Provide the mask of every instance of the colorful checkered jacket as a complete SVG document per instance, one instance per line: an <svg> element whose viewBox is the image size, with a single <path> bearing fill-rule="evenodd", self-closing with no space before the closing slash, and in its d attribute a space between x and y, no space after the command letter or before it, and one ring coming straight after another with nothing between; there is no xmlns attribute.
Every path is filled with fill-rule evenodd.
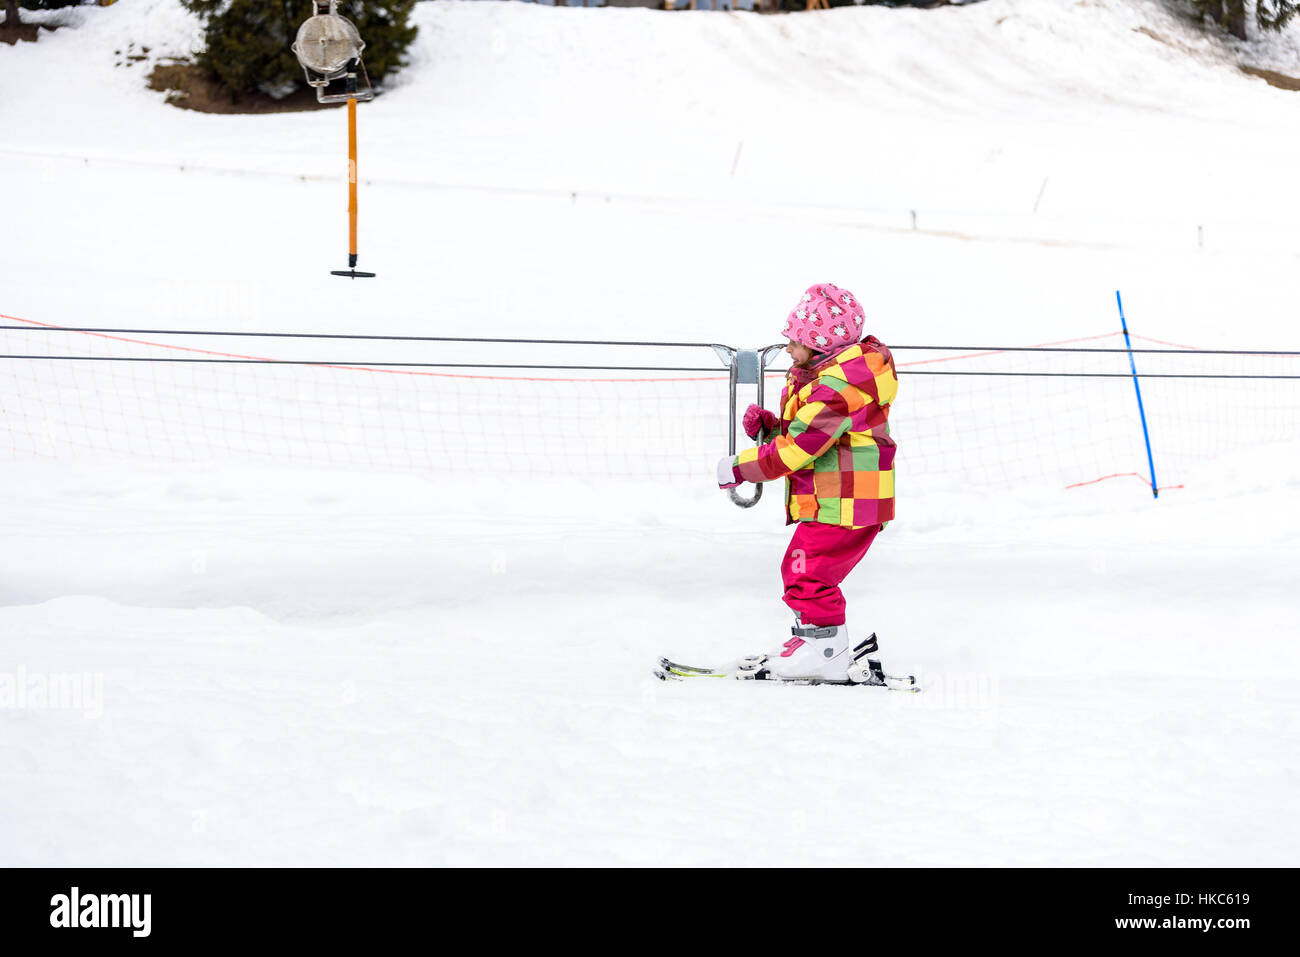
<svg viewBox="0 0 1300 957"><path fill-rule="evenodd" d="M846 348L811 370L792 368L782 393L779 432L757 447L743 450L732 465L737 479L756 483L787 478L787 523L816 522L853 528L884 524L894 518L894 461L896 449L886 421L899 384L890 350L873 336Z"/></svg>

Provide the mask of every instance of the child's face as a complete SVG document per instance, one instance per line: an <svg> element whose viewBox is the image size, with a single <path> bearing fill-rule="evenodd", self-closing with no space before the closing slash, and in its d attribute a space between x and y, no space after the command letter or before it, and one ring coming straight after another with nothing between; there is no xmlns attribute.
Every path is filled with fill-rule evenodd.
<svg viewBox="0 0 1300 957"><path fill-rule="evenodd" d="M785 350L791 357L793 363L796 367L807 368L810 361L815 354L810 348L800 343L790 340Z"/></svg>

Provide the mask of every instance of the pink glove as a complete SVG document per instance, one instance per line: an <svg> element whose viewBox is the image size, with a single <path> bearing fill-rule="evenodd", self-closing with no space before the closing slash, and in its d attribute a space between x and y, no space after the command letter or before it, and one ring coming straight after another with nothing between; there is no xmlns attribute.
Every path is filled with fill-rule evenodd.
<svg viewBox="0 0 1300 957"><path fill-rule="evenodd" d="M717 476L718 484L721 489L727 489L736 487L743 483L735 477L735 472L733 464L736 457L729 455L719 460L717 467Z"/></svg>
<svg viewBox="0 0 1300 957"><path fill-rule="evenodd" d="M777 428L779 421L775 414L762 408L755 404L751 404L744 413L742 421L742 426L746 434L752 439L757 439L760 433L760 428L765 434L770 434Z"/></svg>

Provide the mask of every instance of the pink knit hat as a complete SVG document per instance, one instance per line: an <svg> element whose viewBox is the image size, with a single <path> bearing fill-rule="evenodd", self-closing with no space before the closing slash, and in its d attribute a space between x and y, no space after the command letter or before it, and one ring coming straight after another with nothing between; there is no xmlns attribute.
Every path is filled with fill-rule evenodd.
<svg viewBox="0 0 1300 957"><path fill-rule="evenodd" d="M786 338L802 344L819 353L836 351L861 340L863 335L865 315L860 305L852 294L828 283L811 286L788 316L782 335Z"/></svg>

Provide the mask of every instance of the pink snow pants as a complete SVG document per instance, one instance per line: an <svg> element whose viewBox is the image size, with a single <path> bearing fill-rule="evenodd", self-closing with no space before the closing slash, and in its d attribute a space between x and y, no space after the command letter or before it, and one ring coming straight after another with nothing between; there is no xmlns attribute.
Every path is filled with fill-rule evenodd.
<svg viewBox="0 0 1300 957"><path fill-rule="evenodd" d="M802 623L821 626L845 624L845 600L839 585L867 552L882 526L876 525L857 529L813 522L799 522L781 565L785 603L800 616Z"/></svg>

